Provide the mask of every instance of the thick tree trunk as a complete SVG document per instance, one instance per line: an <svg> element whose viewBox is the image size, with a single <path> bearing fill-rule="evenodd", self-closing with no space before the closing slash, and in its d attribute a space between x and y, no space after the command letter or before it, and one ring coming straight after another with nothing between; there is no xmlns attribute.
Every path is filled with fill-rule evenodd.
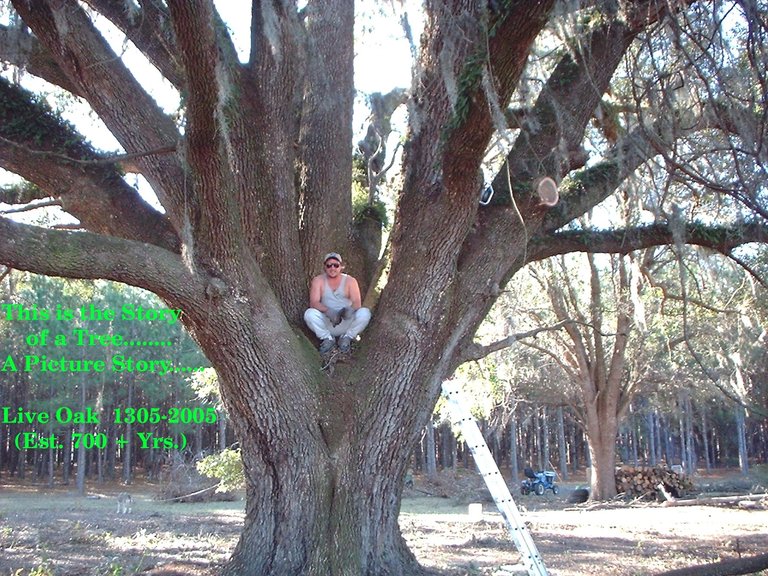
<svg viewBox="0 0 768 576"><path fill-rule="evenodd" d="M307 472L315 471L312 477L291 473L297 466L297 462L271 462L261 454L244 455L244 462L249 475L245 526L240 541L224 574L235 576L292 576L298 574L313 576L350 575L419 574L420 568L401 537L397 521L401 491L400 486L380 470L357 468L354 462L338 459L332 466L325 454L315 452L304 456L299 466ZM266 467L270 473L253 477L251 470ZM349 459L359 460L359 454L350 453Z"/></svg>
<svg viewBox="0 0 768 576"><path fill-rule="evenodd" d="M230 576L419 574L420 569L399 532L398 518L403 479L409 457L430 414L405 400L378 404L371 398L376 390L386 390L409 382L366 358L366 339L347 364L337 364L332 376L320 370L320 358L302 335L295 334L281 319L262 316L253 323L252 301L234 297L222 298L199 315L193 309L185 320L206 354L217 367L222 395L242 449L247 495L245 524L240 540L223 574ZM268 324L272 338L255 337ZM370 395L359 393L370 389Z"/></svg>
<svg viewBox="0 0 768 576"><path fill-rule="evenodd" d="M316 3L252 2L251 49L247 62L239 62L209 0L175 0L141 3L146 15L168 24L152 60L184 89L184 131L157 106L121 63L78 2L14 0L13 5L77 90L91 103L156 192L165 211L137 210L140 198L112 172L108 180L93 171L76 178L68 160L65 171L60 155L90 158L96 154L66 144L70 130L47 128L58 136L45 164L31 153L14 169L48 191L61 196L89 233L44 232L0 219L3 263L35 271L75 277L103 277L149 288L185 314L183 320L218 371L223 398L242 449L248 496L244 531L226 575L344 575L415 574L421 572L400 535L397 519L405 467L437 397L441 379L453 370L505 283L532 255L532 241L544 241L537 254L545 254L548 235L608 195L612 178L589 197L579 191L551 213L532 193L534 180L545 173L559 181L571 168L569 157L582 141L584 130L625 51L640 28L608 21L591 33L583 54L563 57L531 112L531 128L522 127L506 167L498 176L498 202L479 211L480 167L494 128L491 109L504 110L517 87L535 39L545 25L554 2L426 2L423 47L411 96L410 123L395 224L391 234L391 267L373 321L352 361L329 376L319 370L319 357L300 333L308 279L320 254L338 249L352 265L375 257L354 245L350 203L353 33L354 3L350 0ZM605 365L589 384L608 387L591 390L588 425L596 474L593 494L605 499L613 494L613 452L620 402L615 393L622 373L621 348L610 371ZM26 129L4 153L6 167L26 144ZM130 480L131 443L124 452L126 481ZM27 96L6 88L8 102L24 101ZM63 180L85 193L59 192ZM101 191L110 180L114 209ZM101 11L118 3L101 1ZM73 255L87 254L86 265ZM149 153L172 149L175 155Z"/></svg>
<svg viewBox="0 0 768 576"><path fill-rule="evenodd" d="M618 419L615 414L608 411L600 412L596 411L588 411L587 422L591 472L590 498L594 500L605 500L615 497L617 493L615 478L616 457L615 453L618 428Z"/></svg>

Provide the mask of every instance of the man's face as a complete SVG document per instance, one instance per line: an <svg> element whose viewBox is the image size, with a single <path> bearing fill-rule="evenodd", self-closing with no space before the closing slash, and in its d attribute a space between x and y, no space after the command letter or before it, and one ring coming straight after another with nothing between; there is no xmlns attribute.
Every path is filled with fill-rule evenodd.
<svg viewBox="0 0 768 576"><path fill-rule="evenodd" d="M326 275L329 277L334 278L340 275L342 270L342 266L340 262L334 258L330 258L324 263Z"/></svg>

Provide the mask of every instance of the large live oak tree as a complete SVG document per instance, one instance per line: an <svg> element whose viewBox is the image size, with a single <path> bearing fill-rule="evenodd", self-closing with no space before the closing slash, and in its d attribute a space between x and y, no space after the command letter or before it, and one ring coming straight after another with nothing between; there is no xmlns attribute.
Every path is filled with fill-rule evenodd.
<svg viewBox="0 0 768 576"><path fill-rule="evenodd" d="M44 229L0 218L0 261L8 267L73 278L106 278L146 288L184 312L183 321L219 374L222 394L241 443L247 486L246 521L226 574L416 574L420 570L402 538L397 523L402 481L411 451L436 402L442 380L474 349L473 335L506 283L526 262L574 250L623 252L680 239L727 253L742 243L766 239L764 221L708 223L665 222L624 230L562 229L613 193L640 166L674 144L664 122L637 124L588 163L582 144L588 126L627 51L650 28L671 17L667 2L649 0L561 7L553 1L426 0L423 36L408 103L409 124L385 285L377 299L372 322L349 362L336 364L332 376L321 370L320 358L302 325L308 285L326 251L340 251L365 288L373 288L380 228L354 218L351 204L354 0L310 0L300 11L291 0L252 1L250 51L243 64L211 0L12 0L18 24L0 29L0 57L86 100L120 143L125 155L115 159L96 152L28 92L7 79L0 80L0 164L30 183L4 190L3 200L17 205L52 197L81 223L77 230ZM183 96L183 127L161 110L109 45L91 17L96 12L113 22ZM581 20L580 38L562 49L530 108L504 113L521 82L535 42L556 16ZM506 161L493 183L496 194L489 206L479 206L483 155L503 118L516 123ZM122 177L123 169L143 174L165 210L152 209ZM543 175L561 182L559 205L542 205L533 185ZM704 107L699 123L686 128L732 131L724 116ZM611 494L607 474L594 480L597 493ZM612 461L594 463L612 473Z"/></svg>

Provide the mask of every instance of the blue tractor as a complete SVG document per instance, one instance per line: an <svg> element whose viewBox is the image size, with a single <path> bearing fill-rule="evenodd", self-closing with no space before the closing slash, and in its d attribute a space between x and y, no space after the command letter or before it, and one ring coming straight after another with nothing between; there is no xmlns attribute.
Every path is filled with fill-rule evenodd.
<svg viewBox="0 0 768 576"><path fill-rule="evenodd" d="M551 471L542 471L534 472L532 468L526 467L524 471L526 478L521 485L521 494L526 495L533 493L540 496L544 494L546 490L551 490L554 495L558 494L559 489L555 482L555 472Z"/></svg>

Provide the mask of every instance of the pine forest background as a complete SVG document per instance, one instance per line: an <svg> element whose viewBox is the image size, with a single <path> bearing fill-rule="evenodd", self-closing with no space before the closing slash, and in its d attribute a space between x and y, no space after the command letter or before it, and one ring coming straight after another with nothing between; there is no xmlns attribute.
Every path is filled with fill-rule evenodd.
<svg viewBox="0 0 768 576"><path fill-rule="evenodd" d="M583 428L584 397L578 384L578 354L595 346L595 336L611 342L617 319L631 308L634 319L622 381L624 405L616 448L619 463L635 465L681 465L689 471L740 467L743 472L768 461L765 301L755 278L726 259L689 249L685 253L689 293L681 289L677 258L669 247L623 257L571 255L529 266L519 287L504 295L487 320L477 342L480 349L484 339L501 348L494 354L465 364L457 371L497 463L514 478L521 478L523 467L556 470L562 482L589 468L588 440ZM179 482L172 470L222 452L237 455L237 444L218 396L215 374L211 368L190 375L29 373L5 370L0 388L0 406L52 412L63 405L80 412L89 408L100 417L100 425L6 424L0 427L0 475L11 481L77 485L80 491L111 480L128 484L138 479L161 484ZM0 329L3 357L45 353L75 359L116 353L112 347L82 347L71 337L67 346L44 350L27 346L25 336L43 328L67 334L79 326L101 334L120 334L127 339L171 342L168 353L177 365L206 366L205 358L179 323L149 322L21 322L4 317ZM119 309L126 304L147 309L165 307L152 293L105 281L73 281L10 271L2 281L3 302L53 311L59 306L75 309L87 303L98 309ZM440 401L412 459L411 469L430 476L440 469L471 466L471 459ZM216 423L113 423L114 409L156 408L164 415L172 408L216 409ZM60 449L19 450L13 440L22 431L63 439ZM189 442L183 451L140 447L138 432L177 439L184 433ZM73 434L102 434L108 442L105 448L77 449ZM136 360L158 358L157 348L138 347L129 352ZM630 281L622 288L617 267L629 270ZM121 436L130 440L122 447L115 441ZM566 326L578 328L569 335Z"/></svg>

